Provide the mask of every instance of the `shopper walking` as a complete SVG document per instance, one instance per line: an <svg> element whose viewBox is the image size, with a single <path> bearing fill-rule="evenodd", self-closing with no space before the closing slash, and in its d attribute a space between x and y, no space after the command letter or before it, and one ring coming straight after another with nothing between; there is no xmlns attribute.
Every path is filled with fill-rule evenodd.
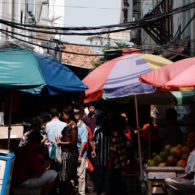
<svg viewBox="0 0 195 195"><path fill-rule="evenodd" d="M52 162L51 167L58 171L59 171L60 167L59 162L56 162L56 152L61 150L58 148L57 147L57 142L56 137L61 136L61 133L64 128L66 125L66 123L59 120L60 114L56 108L52 108L51 110L50 108L50 115L51 121L47 123L45 131L46 131L47 137L48 140L46 144L48 145L49 149L49 155L52 159Z"/></svg>
<svg viewBox="0 0 195 195"><path fill-rule="evenodd" d="M65 194L69 195L76 194L73 184L74 180L76 180L77 170L78 155L77 144L77 140L78 132L76 124L74 121L73 110L68 108L65 108L62 113L62 117L64 121L65 121L67 125L66 126L62 131L62 135L61 137L57 137L57 140L58 146L61 146L61 160L62 158L61 167L59 172L60 186L60 194Z"/></svg>
<svg viewBox="0 0 195 195"><path fill-rule="evenodd" d="M107 168L111 171L110 177L111 185L111 194L113 195L117 194L126 195L127 193L126 188L125 181L123 181L122 172L123 168L127 165L127 155L125 139L124 133L123 131L125 127L125 122L123 116L122 118L119 114L115 114L112 116L111 123L111 133L109 157Z"/></svg>
<svg viewBox="0 0 195 195"><path fill-rule="evenodd" d="M78 162L77 174L78 178L78 194L80 195L84 195L85 193L85 188L86 184L85 180L86 174L86 170L87 166L86 161L87 155L86 146L88 139L88 133L87 128L85 124L82 120L82 115L80 111L78 111L74 113L74 116L77 122L78 134L77 148L79 153Z"/></svg>

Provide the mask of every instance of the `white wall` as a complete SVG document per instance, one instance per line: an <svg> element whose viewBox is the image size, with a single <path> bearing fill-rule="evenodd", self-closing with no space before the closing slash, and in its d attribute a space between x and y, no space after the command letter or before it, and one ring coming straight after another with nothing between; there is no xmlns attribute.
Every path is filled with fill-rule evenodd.
<svg viewBox="0 0 195 195"><path fill-rule="evenodd" d="M7 20L10 20L11 22L11 6L12 0L0 0L0 18ZM2 33L0 33L0 38L1 40L5 40L6 38L6 36ZM0 24L0 28L5 29L6 29L6 26L2 24ZM8 29L11 30L11 28Z"/></svg>

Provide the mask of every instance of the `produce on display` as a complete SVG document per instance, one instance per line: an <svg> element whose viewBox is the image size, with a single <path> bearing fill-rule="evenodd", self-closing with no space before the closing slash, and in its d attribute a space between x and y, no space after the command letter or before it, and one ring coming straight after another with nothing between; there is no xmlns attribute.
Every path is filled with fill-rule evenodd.
<svg viewBox="0 0 195 195"><path fill-rule="evenodd" d="M149 159L147 162L147 166L149 167L156 166L162 167L169 166L177 166L184 167L186 166L188 157L190 152L190 148L187 146L183 146L180 144L179 144L176 146L166 145L163 151L162 150L159 154L155 155L153 159Z"/></svg>

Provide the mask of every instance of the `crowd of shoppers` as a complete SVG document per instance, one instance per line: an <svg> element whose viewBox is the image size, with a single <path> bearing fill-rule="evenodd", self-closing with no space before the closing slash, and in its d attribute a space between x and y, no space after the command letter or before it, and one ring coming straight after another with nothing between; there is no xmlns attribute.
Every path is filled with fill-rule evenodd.
<svg viewBox="0 0 195 195"><path fill-rule="evenodd" d="M103 110L97 113L94 105L89 105L85 110L78 105L68 105L60 112L55 108L51 108L48 113L44 112L37 117L33 118L31 125L31 129L25 133L19 145L18 151L16 154L16 162L14 168L13 181L13 185L30 188L40 188L44 192L43 194L56 194L65 194L69 195L74 194L84 195L86 191L86 174L89 164L93 167L95 177L93 180L97 194L101 194L105 186L106 194L113 194L117 193L126 194L125 182L119 183L117 181L119 176L121 179L122 168L128 163L127 159L125 135L124 132L126 132L125 119L118 113L112 113L107 110ZM30 181L36 181L40 181L36 186ZM21 171L23 164L25 164L25 168ZM35 140L30 137L36 136ZM30 154L33 158L33 160L29 157ZM23 161L28 157L28 161Z"/></svg>
<svg viewBox="0 0 195 195"><path fill-rule="evenodd" d="M114 111L109 108L102 107L102 110L97 111L94 105L89 105L85 109L77 104L67 106L59 112L57 108L52 108L47 112L43 112L38 116L33 118L31 124L31 129L25 133L20 143L16 154L16 158L13 175L13 186L18 186L28 188L37 188L42 190L43 194L48 194L73 195L77 194L82 195L86 194L86 176L87 170L93 171L92 177L95 187L95 192L99 195L105 190L107 195L122 194L127 194L126 186L122 176L123 171L126 166L133 161L133 151L137 144L136 131L128 124L128 118L126 113L119 113ZM156 142L159 135L162 140L169 140L168 132L158 135L159 131L156 124L150 122L143 127L141 134L142 144L148 148L148 154L154 151L149 152L148 139L152 147ZM168 125L172 128L175 124L175 115L169 113L174 111L168 111L167 114ZM174 131L174 138L180 136L175 136L177 131ZM175 142L178 143L178 138Z"/></svg>

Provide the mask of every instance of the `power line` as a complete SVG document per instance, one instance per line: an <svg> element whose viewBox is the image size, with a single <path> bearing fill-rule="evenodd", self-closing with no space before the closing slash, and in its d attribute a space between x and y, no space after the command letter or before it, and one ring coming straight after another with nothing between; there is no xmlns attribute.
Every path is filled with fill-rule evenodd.
<svg viewBox="0 0 195 195"><path fill-rule="evenodd" d="M63 44L70 45L80 46L93 47L97 48L97 47L101 48L105 48L107 46L94 45L86 44L70 43L63 41L55 39L51 40L49 39L45 39L37 37L36 37L29 35L25 35L20 33L14 32L8 30L0 29L0 32L10 33L20 36L32 39L37 40L48 42L49 42L53 43L51 42ZM118 48L116 47L111 47L114 48Z"/></svg>
<svg viewBox="0 0 195 195"><path fill-rule="evenodd" d="M48 40L50 39L45 39L37 37L36 37L29 35L25 35L20 33L14 32L8 30L0 29L1 32L9 33L24 37L33 39L42 41L51 42L63 44L68 45L82 46L93 47L97 47L104 48L107 46L105 46L92 45L86 44L70 43L56 39ZM154 46L154 44L143 44L149 46ZM117 47L111 47L114 48L119 48ZM187 46L183 48L188 48ZM190 40L193 41L194 41L194 39ZM118 40L112 39L116 41Z"/></svg>
<svg viewBox="0 0 195 195"><path fill-rule="evenodd" d="M10 31L2 29L0 29L1 32L10 33L20 36L33 39L42 41L58 43L68 45L82 46L91 47L96 47L105 48L106 46L95 45L85 44L72 43L63 41L56 39L51 40L47 39L37 38L39 37L34 37L29 35L25 35L23 34ZM144 46L151 46L155 47L155 45L153 44L144 44ZM190 41L195 41L195 39L191 39ZM184 48L188 48L187 46L183 46ZM112 48L119 48L117 47L113 47L112 45ZM142 45L139 45L141 46L138 46L139 49ZM118 40L112 39L116 41ZM1 37L3 37L2 35Z"/></svg>
<svg viewBox="0 0 195 195"><path fill-rule="evenodd" d="M16 25L13 25L9 23L10 24L3 24L6 25L19 29L26 31L41 33L47 34L58 35L69 35L84 36L99 35L103 34L114 33L124 31L131 29L133 28L125 28L109 31L103 31L92 33L88 32L82 33L66 32L57 32L51 31L35 30L31 28L26 28L20 27ZM134 28L138 28L140 26L134 26L136 27L132 27ZM1 20L0 22L1 24Z"/></svg>
<svg viewBox="0 0 195 195"><path fill-rule="evenodd" d="M0 19L0 23L18 28L22 26L25 27L31 27L29 28L21 28L21 29L30 31L37 32L34 28L48 29L57 30L75 30L80 31L89 30L108 29L117 27L121 27L125 28L120 31L132 29L136 28L141 27L149 23L151 23L177 13L184 12L191 9L195 8L195 3L191 3L174 9L162 14L158 14L154 16L149 16L144 18L140 20L130 22L126 23L117 24L113 25L107 25L95 27L55 27L39 25L19 24L21 23L12 22ZM69 35L85 35L90 36L88 35L102 34L106 34L110 32L110 31L99 32L93 33L76 33L72 32L70 33L60 32L40 31L38 32L54 34ZM117 32L120 30L113 30L113 32Z"/></svg>
<svg viewBox="0 0 195 195"><path fill-rule="evenodd" d="M13 38L23 42L37 46L38 46L44 49L48 49L56 51L56 50L56 49L49 47L38 44L24 40L14 36L8 33L0 31L3 33ZM77 55L93 56L104 56L104 54L90 54L82 53L72 52L60 50L57 50L57 51L64 53L72 54Z"/></svg>
<svg viewBox="0 0 195 195"><path fill-rule="evenodd" d="M16 25L12 22L11 22L4 20L0 19L0 23L4 24L4 25L13 27L19 29L26 31L36 32L48 34L69 35L81 35L85 36L94 35L107 34L111 32L118 32L126 30L128 30L128 28L119 29L110 31L102 31L93 33L87 32L89 33L82 33L66 32L56 32L50 31L36 30L33 28L40 28L36 25L29 25L25 24L25 25L20 24L16 24ZM58 31L59 30L55 29L59 27L49 27L48 29L54 30ZM29 26L31 26L31 28L26 28L20 26L26 26L24 25ZM86 28L84 31L88 30L90 30Z"/></svg>
<svg viewBox="0 0 195 195"><path fill-rule="evenodd" d="M44 49L48 49L56 51L56 49L49 47L38 44L24 40L16 37L8 33L4 32L1 32L13 38L23 42L37 46L38 46ZM71 54L78 55L93 56L105 56L105 54L90 54L82 53L72 52L60 50L58 50L59 52ZM109 55L113 55L111 54L106 54Z"/></svg>
<svg viewBox="0 0 195 195"><path fill-rule="evenodd" d="M10 33L1 32L11 37L20 41L25 42L29 44L31 44L37 46L38 46L44 49L48 49L56 51L56 49L49 47L37 44L32 42L26 41L22 39L20 39L14 36L9 34ZM98 57L102 56L111 55L113 54L90 54L82 53L72 52L60 50L57 50L62 53L66 53L76 55L92 56L100 56ZM162 46L157 49L168 50L170 52L180 55L184 57L190 57L190 56L180 53L174 51L170 49L168 49L169 47ZM147 48L141 49L140 47L140 51L154 50L151 48L149 48L145 49ZM132 51L128 52L126 53L132 53L130 52Z"/></svg>
<svg viewBox="0 0 195 195"><path fill-rule="evenodd" d="M89 47L93 47L97 48L97 47L101 48L105 48L107 46L95 45L86 44L72 43L56 39L51 40L47 39L39 38L40 37L35 37L30 35L26 35L19 33L14 32L7 30L4 29L0 29L0 31L8 33L10 33L20 36L33 39L42 41L51 42L59 43L68 45L83 46ZM154 46L154 44L143 44L149 46ZM195 40L195 39L190 39L190 41L194 42ZM113 40L117 42L117 39L111 39ZM119 48L117 47L113 47L112 45L112 48ZM188 48L187 46L183 48ZM3 37L2 35L1 37Z"/></svg>

